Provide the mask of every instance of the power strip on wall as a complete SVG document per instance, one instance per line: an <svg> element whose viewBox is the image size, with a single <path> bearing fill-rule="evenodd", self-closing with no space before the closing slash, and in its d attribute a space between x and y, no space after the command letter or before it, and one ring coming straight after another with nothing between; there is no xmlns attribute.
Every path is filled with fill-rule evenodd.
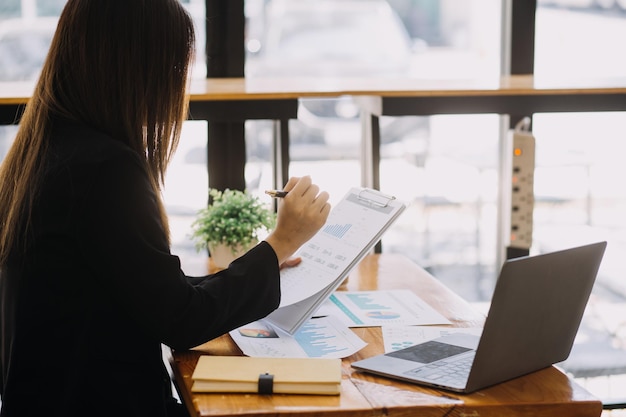
<svg viewBox="0 0 626 417"><path fill-rule="evenodd" d="M534 192L535 146L535 139L529 128L531 119L525 118L518 123L510 136L511 140L510 147L511 152L510 201L510 213L509 246L516 249L529 250L532 244L533 226Z"/></svg>

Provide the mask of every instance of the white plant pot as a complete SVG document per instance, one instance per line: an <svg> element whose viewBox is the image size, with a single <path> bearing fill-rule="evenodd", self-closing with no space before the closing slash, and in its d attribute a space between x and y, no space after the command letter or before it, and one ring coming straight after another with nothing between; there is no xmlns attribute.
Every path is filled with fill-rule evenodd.
<svg viewBox="0 0 626 417"><path fill-rule="evenodd" d="M234 252L230 247L223 244L214 245L209 243L209 248L210 256L215 267L222 269L227 268L231 262L244 254L250 249L257 244L253 242L249 247L243 247L239 246Z"/></svg>

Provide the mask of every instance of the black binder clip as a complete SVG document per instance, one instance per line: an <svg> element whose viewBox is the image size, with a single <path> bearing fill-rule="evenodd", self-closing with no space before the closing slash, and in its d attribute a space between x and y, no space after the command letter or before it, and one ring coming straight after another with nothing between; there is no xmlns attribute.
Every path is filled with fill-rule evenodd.
<svg viewBox="0 0 626 417"><path fill-rule="evenodd" d="M260 374L258 380L258 393L264 395L269 395L273 394L273 375L266 372L267 373Z"/></svg>

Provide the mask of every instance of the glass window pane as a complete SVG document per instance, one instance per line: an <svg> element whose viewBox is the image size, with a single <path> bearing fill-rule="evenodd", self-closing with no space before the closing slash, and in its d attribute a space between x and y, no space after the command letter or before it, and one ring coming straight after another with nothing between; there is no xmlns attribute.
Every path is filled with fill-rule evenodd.
<svg viewBox="0 0 626 417"><path fill-rule="evenodd" d="M46 55L57 24L58 18L67 0L3 0L0 4L0 81L33 81L37 78ZM206 78L205 39L205 0L187 0L182 2L193 18L196 31L197 45L196 60L192 69L192 78Z"/></svg>
<svg viewBox="0 0 626 417"><path fill-rule="evenodd" d="M187 275L204 275L207 271L207 252L203 250L197 250L194 242L191 238L192 228L191 226L199 210L206 206L208 199L207 144L207 137L208 129L206 121L185 121L179 146L169 166L163 191L163 198L170 224L172 252L181 258L181 263Z"/></svg>
<svg viewBox="0 0 626 417"><path fill-rule="evenodd" d="M535 115L533 124L537 142L536 202L535 241L534 245L537 251L584 240L606 239L610 240L603 264L626 266L618 254L626 233L623 226L623 216L617 215L625 197L619 187L615 187L614 175L620 170L619 154L621 156L626 112L608 113L572 113ZM626 32L626 11L620 2L615 2L609 7L601 8L593 2L541 0L537 12L536 60L537 76L546 78L567 77L602 78L626 73L626 56L621 53L620 34ZM608 285L626 296L626 286L613 283L609 273L599 276L601 285Z"/></svg>
<svg viewBox="0 0 626 417"><path fill-rule="evenodd" d="M623 391L624 372L626 365L623 344L623 321L626 290L622 274L626 267L623 253L626 248L626 223L623 215L626 205L626 194L620 184L619 177L623 164L620 158L624 150L624 134L626 123L626 112L538 114L533 117L533 129L536 139L536 161L533 254L589 242L607 240L608 244L583 324L572 353L562 367L597 396L605 399ZM623 77L626 72L626 56L623 52L622 40L626 34L626 2L619 0L585 1L564 0L540 0L537 12L537 25L535 53L535 72L538 79L595 79L607 77Z"/></svg>
<svg viewBox="0 0 626 417"><path fill-rule="evenodd" d="M193 18L196 38L196 50L195 61L192 70L192 78L206 78L206 72L207 74L205 48L206 42L206 16L206 5L205 0L180 0Z"/></svg>
<svg viewBox="0 0 626 417"><path fill-rule="evenodd" d="M17 17L21 15L21 0L3 0L0 4L0 20Z"/></svg>
<svg viewBox="0 0 626 417"><path fill-rule="evenodd" d="M17 18L0 21L0 81L35 81L39 75L44 60L49 48L57 23L57 17L39 17L30 19Z"/></svg>
<svg viewBox="0 0 626 417"><path fill-rule="evenodd" d="M536 18L535 75L541 78L571 78L618 77L626 74L626 56L623 52L623 40L626 36L626 1L606 1L613 6L604 8L595 5L602 2L571 0L539 0Z"/></svg>
<svg viewBox="0 0 626 417"><path fill-rule="evenodd" d="M37 0L36 4L37 12L37 16L59 16L62 10L66 3L66 0Z"/></svg>

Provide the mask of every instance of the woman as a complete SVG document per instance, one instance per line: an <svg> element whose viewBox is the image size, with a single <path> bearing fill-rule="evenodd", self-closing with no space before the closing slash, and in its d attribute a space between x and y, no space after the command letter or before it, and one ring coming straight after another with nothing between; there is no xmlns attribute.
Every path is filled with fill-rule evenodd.
<svg viewBox="0 0 626 417"><path fill-rule="evenodd" d="M328 197L307 177L291 179L285 186L288 196L280 201L277 225L267 239L215 276L189 278L181 271L179 259L170 254L167 221L160 195L166 168L177 143L187 108L185 90L194 47L193 24L177 0L69 0L62 14L36 89L23 117L15 142L0 169L0 298L2 416L46 415L167 416L170 382L162 364L161 343L180 349L192 347L267 315L280 304L279 267L324 224L329 212Z"/></svg>

